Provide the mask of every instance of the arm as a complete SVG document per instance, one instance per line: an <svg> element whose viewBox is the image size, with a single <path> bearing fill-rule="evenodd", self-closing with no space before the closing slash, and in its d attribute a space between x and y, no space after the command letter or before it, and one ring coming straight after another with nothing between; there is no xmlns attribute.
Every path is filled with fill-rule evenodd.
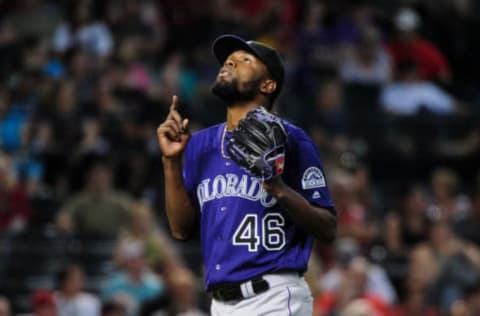
<svg viewBox="0 0 480 316"><path fill-rule="evenodd" d="M186 189L183 179L181 158L182 154L186 147L190 137L188 129L188 119L183 119L177 111L178 102L178 98L174 96L170 107L170 111L165 121L158 127L157 132L158 142L163 155L163 164L165 180L165 196L167 217L172 234L174 238L184 240L188 238L192 233L195 220L196 211Z"/></svg>
<svg viewBox="0 0 480 316"><path fill-rule="evenodd" d="M336 233L336 216L328 209L313 205L291 187L286 184L280 177L277 177L263 183L264 189L270 194L275 197L280 204L292 215L292 219L309 234L323 242L330 243L335 239Z"/></svg>
<svg viewBox="0 0 480 316"><path fill-rule="evenodd" d="M196 212L185 187L182 174L182 165L180 159L171 159L163 157L163 161L165 180L165 190L166 210L169 223L172 234L176 239L186 240L192 232L195 220L195 216Z"/></svg>

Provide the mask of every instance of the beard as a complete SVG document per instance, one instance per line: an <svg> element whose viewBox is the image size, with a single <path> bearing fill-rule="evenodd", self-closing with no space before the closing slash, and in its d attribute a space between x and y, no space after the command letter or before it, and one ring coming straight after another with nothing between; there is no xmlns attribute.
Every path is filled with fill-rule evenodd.
<svg viewBox="0 0 480 316"><path fill-rule="evenodd" d="M216 80L213 85L211 89L212 93L222 100L227 103L227 106L229 106L236 102L249 101L253 100L256 96L259 90L262 78L257 79L249 81L244 84L242 91L239 88L238 80L236 79L229 82L226 81Z"/></svg>

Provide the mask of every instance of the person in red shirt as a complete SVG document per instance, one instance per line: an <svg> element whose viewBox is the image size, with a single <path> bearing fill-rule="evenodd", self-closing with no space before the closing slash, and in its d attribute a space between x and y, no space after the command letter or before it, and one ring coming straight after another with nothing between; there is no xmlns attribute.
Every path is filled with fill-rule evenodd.
<svg viewBox="0 0 480 316"><path fill-rule="evenodd" d="M18 182L14 173L14 168L12 164L12 160L10 156L0 151L0 232L7 231L16 231L24 229L30 220L32 211L25 187Z"/></svg>
<svg viewBox="0 0 480 316"><path fill-rule="evenodd" d="M388 315L391 316L440 316L439 311L435 307L430 305L427 301L427 290L421 275L411 272L406 276L405 283L405 289L406 291L405 296L401 302L391 308Z"/></svg>
<svg viewBox="0 0 480 316"><path fill-rule="evenodd" d="M425 80L446 81L449 79L449 68L445 57L433 44L419 35L417 31L420 23L420 19L417 13L411 9L405 8L399 11L394 20L395 27L398 33L396 37L386 45L388 49L395 66L407 61L412 61L418 65L420 77Z"/></svg>
<svg viewBox="0 0 480 316"><path fill-rule="evenodd" d="M315 297L314 304L314 316L326 316L344 310L353 302L360 299L367 304L372 312L368 315L375 316L389 316L390 305L385 302L380 296L367 290L367 281L368 261L362 257L357 257L352 259L342 276L341 287L335 291L326 291L320 294Z"/></svg>
<svg viewBox="0 0 480 316"><path fill-rule="evenodd" d="M54 296L52 292L48 290L42 289L38 289L33 292L32 299L33 316L57 316L56 304Z"/></svg>

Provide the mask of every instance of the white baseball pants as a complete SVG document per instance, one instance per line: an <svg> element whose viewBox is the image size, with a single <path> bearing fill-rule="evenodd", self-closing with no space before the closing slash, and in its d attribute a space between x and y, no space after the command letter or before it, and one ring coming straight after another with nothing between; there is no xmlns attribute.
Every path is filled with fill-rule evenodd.
<svg viewBox="0 0 480 316"><path fill-rule="evenodd" d="M211 308L211 316L296 316L311 316L313 308L313 299L309 288L303 277L299 277L297 273L283 273L281 274L269 274L262 276L269 284L269 290L254 296L240 300L222 302L214 299L213 298Z"/></svg>

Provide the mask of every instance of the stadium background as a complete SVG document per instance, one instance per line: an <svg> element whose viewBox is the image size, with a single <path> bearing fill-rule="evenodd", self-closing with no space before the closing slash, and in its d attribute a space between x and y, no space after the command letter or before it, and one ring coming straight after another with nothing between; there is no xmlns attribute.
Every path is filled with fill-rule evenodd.
<svg viewBox="0 0 480 316"><path fill-rule="evenodd" d="M225 106L208 91L218 69L210 50L211 41L220 34L231 33L266 42L278 49L285 58L287 79L275 111L307 130L320 149L339 216L338 239L332 247L316 245L308 277L315 299L315 315L416 315L480 315L480 175L477 162L480 151L480 40L480 2L472 0L244 0L142 0L74 1L21 0L0 2L0 295L0 315L19 314L48 315L73 315L71 309L85 310L103 304L103 315L148 315L159 309L158 315L200 315L208 312L209 298L203 289L201 260L198 240L179 243L170 239L165 219L161 161L155 133L156 127L164 120L173 94L180 96L180 112L191 119L194 131L224 120ZM141 284L133 287L124 275L138 276Z"/></svg>

